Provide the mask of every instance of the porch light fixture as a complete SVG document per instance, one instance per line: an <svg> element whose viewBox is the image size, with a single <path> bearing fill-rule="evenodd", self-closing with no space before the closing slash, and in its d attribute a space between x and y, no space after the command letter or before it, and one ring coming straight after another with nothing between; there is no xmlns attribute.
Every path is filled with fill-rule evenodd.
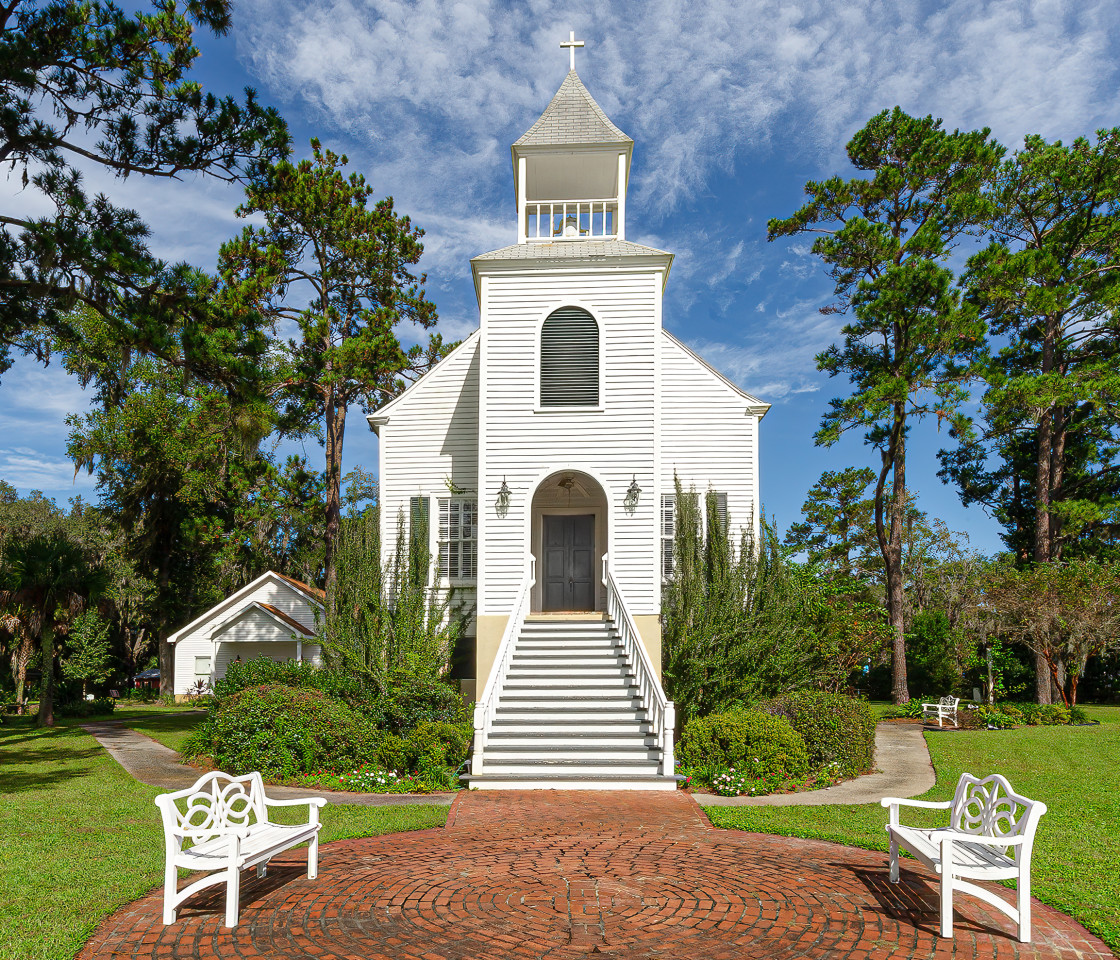
<svg viewBox="0 0 1120 960"><path fill-rule="evenodd" d="M641 489L636 482L636 474L632 476L632 480L625 494L624 505L627 509L632 511L637 507L640 497Z"/></svg>
<svg viewBox="0 0 1120 960"><path fill-rule="evenodd" d="M504 476L502 483L498 493L495 505L498 515L503 517L508 513L511 497L511 491Z"/></svg>

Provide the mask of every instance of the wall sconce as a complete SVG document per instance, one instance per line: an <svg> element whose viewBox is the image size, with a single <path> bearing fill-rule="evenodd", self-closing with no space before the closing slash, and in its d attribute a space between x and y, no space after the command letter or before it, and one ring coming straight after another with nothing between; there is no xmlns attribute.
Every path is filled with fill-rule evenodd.
<svg viewBox="0 0 1120 960"><path fill-rule="evenodd" d="M504 476L503 481L499 490L495 504L497 513L500 517L504 517L508 513L511 497L511 491Z"/></svg>
<svg viewBox="0 0 1120 960"><path fill-rule="evenodd" d="M632 476L632 480L626 492L624 500L624 505L628 511L634 512L640 500L641 489L636 482L636 474Z"/></svg>

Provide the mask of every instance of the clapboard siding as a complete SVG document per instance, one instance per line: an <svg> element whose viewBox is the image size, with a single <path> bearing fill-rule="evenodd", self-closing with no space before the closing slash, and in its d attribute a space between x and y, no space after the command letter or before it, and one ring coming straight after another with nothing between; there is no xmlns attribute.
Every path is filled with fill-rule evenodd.
<svg viewBox="0 0 1120 960"><path fill-rule="evenodd" d="M700 493L713 489L727 494L730 529L736 538L742 529L751 530L758 519L758 507L754 501L757 464L757 418L746 411L752 404L665 333L661 346L662 411L661 416L661 486L666 494L674 491L674 472L686 490L693 486Z"/></svg>
<svg viewBox="0 0 1120 960"><path fill-rule="evenodd" d="M410 497L423 496L433 498L450 496L447 481L472 496L478 489L478 446L479 364L478 337L476 333L420 381L418 385L396 401L388 411L389 421L379 429L381 466L379 485L384 563L388 561L394 548L398 519L403 516L407 521Z"/></svg>
<svg viewBox="0 0 1120 960"><path fill-rule="evenodd" d="M633 476L645 491L654 488L656 351L660 319L661 273L653 268L626 272L589 268L584 272L516 274L502 273L489 277L483 304L486 368L481 379L485 393L485 491L496 490L504 477L512 492L509 514L501 518L491 508L483 526L480 613L499 614L509 611L524 573L530 511L535 488L546 475L562 469L582 470L599 480L606 495L608 544L615 572L635 614L656 613L658 600L656 579L650 576L652 557L656 556L654 499L644 495L633 514L623 511L622 500ZM538 363L540 328L546 316L564 305L586 308L599 324L602 353L600 408L538 408Z"/></svg>

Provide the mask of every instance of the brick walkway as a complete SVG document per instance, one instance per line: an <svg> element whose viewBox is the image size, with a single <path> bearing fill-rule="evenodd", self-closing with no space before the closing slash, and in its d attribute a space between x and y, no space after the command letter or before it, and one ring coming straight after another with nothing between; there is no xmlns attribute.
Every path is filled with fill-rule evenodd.
<svg viewBox="0 0 1120 960"><path fill-rule="evenodd" d="M80 957L180 958L283 957L443 960L587 957L759 960L770 957L822 957L873 960L900 958L1107 958L1108 949L1067 917L1036 902L1033 911L1035 943L1019 946L1007 919L971 898L960 896L954 942L937 939L936 888L924 871L904 869L899 886L887 882L886 855L820 842L779 838L713 829L685 794L543 792L458 794L446 829L338 842L321 847L319 880L306 880L304 851L292 851L273 862L264 880L243 874L241 925L232 931L221 928L223 886L185 903L175 925L161 926L159 891L118 911L101 926Z"/></svg>

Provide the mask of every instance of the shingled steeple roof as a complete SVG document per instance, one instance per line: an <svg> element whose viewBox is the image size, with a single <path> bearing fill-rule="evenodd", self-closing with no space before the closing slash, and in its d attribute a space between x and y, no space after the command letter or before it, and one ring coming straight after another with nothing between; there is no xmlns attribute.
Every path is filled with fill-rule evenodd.
<svg viewBox="0 0 1120 960"><path fill-rule="evenodd" d="M565 144L604 143L633 144L632 140L614 125L591 96L574 70L569 72L555 96L537 121L513 146L552 146Z"/></svg>

